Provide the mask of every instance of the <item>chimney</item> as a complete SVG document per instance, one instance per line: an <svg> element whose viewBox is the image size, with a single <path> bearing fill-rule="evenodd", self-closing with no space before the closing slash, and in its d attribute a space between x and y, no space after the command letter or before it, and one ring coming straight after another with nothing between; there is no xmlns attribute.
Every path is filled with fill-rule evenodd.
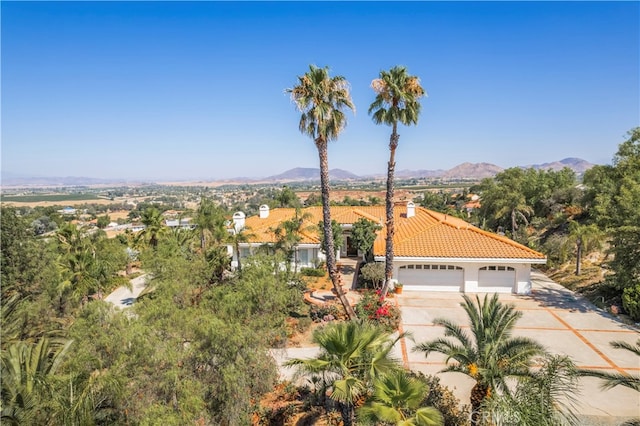
<svg viewBox="0 0 640 426"><path fill-rule="evenodd" d="M413 202L409 201L406 206L406 217L409 218L414 217L415 215L415 205Z"/></svg>
<svg viewBox="0 0 640 426"><path fill-rule="evenodd" d="M243 229L245 226L245 215L243 212L239 211L233 214L233 220L234 228L236 233Z"/></svg>
<svg viewBox="0 0 640 426"><path fill-rule="evenodd" d="M260 219L268 218L269 214L269 206L267 205L261 205L259 208L259 215Z"/></svg>

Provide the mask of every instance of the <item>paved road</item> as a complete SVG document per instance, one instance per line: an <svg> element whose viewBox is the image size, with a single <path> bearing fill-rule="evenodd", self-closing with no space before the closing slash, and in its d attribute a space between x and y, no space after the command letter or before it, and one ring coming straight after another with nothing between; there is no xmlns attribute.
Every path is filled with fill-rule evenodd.
<svg viewBox="0 0 640 426"><path fill-rule="evenodd" d="M131 280L130 279L131 286L131 290L123 286L118 288L106 297L105 301L112 303L118 308L123 309L130 307L135 301L138 296L146 286L146 282L147 274L144 274Z"/></svg>

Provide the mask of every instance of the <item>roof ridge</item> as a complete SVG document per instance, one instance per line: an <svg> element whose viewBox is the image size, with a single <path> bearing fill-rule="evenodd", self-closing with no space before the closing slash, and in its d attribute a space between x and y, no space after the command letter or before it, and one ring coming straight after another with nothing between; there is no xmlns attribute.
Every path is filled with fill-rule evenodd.
<svg viewBox="0 0 640 426"><path fill-rule="evenodd" d="M377 223L381 222L381 218L373 216L373 215L366 212L359 208L354 208L353 211L354 213L364 217L365 218Z"/></svg>

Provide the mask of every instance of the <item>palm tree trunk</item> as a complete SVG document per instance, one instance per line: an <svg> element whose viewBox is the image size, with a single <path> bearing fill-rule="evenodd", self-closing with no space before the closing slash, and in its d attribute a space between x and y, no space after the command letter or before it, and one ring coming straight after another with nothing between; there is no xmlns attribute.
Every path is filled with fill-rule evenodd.
<svg viewBox="0 0 640 426"><path fill-rule="evenodd" d="M481 407L484 400L489 394L489 386L481 383L477 381L471 391L470 399L472 411L471 420L471 425L475 426L479 424L480 420L482 420L481 411Z"/></svg>
<svg viewBox="0 0 640 426"><path fill-rule="evenodd" d="M344 426L352 426L354 422L355 418L355 410L353 404L349 403L340 403L339 405Z"/></svg>
<svg viewBox="0 0 640 426"><path fill-rule="evenodd" d="M388 164L388 169L386 191L386 225L387 229L385 251L385 281L382 290L382 297L385 297L388 291L393 274L393 260L394 254L393 239L395 231L394 224L394 185L395 163L395 152L398 145L399 137L397 133L397 123L394 123L389 146L390 152L390 156Z"/></svg>
<svg viewBox="0 0 640 426"><path fill-rule="evenodd" d="M515 240L516 231L517 227L516 218L516 213L515 209L513 209L511 214L512 224L512 233L511 238Z"/></svg>
<svg viewBox="0 0 640 426"><path fill-rule="evenodd" d="M326 250L326 261L328 272L337 295L344 308L347 315L351 320L357 317L353 309L346 298L341 287L339 274L337 270L330 212L329 185L329 173L328 162L327 145L325 141L316 140L316 145L318 149L320 164L321 190L323 207L323 224L324 238Z"/></svg>
<svg viewBox="0 0 640 426"><path fill-rule="evenodd" d="M578 275L577 276L581 274L581 267L582 247L582 241L579 237L576 242L577 249L576 258L576 268L575 275Z"/></svg>

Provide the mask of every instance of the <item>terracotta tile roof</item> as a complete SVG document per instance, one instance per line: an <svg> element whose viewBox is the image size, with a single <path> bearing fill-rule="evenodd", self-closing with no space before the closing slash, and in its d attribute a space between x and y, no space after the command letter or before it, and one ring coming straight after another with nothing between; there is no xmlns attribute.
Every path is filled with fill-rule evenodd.
<svg viewBox="0 0 640 426"><path fill-rule="evenodd" d="M484 231L460 219L415 206L415 216L406 218L406 206L396 205L394 210L395 220L394 257L412 257L482 259L486 258L544 260L545 256L506 237ZM255 243L275 243L274 231L280 223L294 217L296 209L288 208L272 209L268 217L261 219L257 216L246 218L247 233L255 235L250 240ZM385 211L384 206L332 206L331 211L332 218L342 224L353 224L361 217L384 225ZM322 220L322 207L302 208L301 213L308 217L304 221L301 243L315 244L319 243L317 224ZM374 256L384 256L386 229L383 227L374 243Z"/></svg>

